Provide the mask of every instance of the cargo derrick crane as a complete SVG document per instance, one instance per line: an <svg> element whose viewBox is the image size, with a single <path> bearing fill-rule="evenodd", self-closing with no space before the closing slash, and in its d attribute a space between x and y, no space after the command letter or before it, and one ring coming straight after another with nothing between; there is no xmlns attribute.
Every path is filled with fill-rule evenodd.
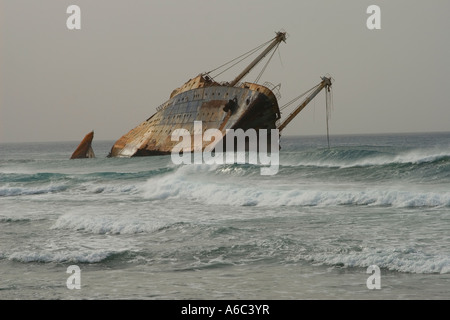
<svg viewBox="0 0 450 320"><path fill-rule="evenodd" d="M317 85L303 94L299 97L293 100L299 99L302 96L309 92L311 92L297 108L279 125L277 127L280 133L315 97L319 94L322 89L326 89L326 108L327 120L326 118L327 124L327 133L328 147L329 145L329 135L328 122L329 118L330 108L329 102L330 98L329 94L331 90L332 82L332 77L321 77L322 81ZM289 102L288 104L283 107L284 108L291 104L293 102Z"/></svg>

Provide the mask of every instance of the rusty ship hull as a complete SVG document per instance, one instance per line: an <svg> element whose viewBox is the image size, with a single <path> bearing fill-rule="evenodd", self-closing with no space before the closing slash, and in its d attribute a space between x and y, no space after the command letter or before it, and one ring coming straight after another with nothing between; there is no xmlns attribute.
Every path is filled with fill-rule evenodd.
<svg viewBox="0 0 450 320"><path fill-rule="evenodd" d="M280 112L276 96L271 89L264 86L252 83L244 83L238 87L232 87L215 83L203 75L199 76L189 81L165 103L161 106L156 113L120 138L113 146L110 153L110 157L126 157L160 155L169 154L179 141L172 141L171 133L177 129L185 129L190 132L193 143L195 134L201 134L208 129L219 129L225 138L227 129L241 129L246 130L251 128L256 130L263 129L276 129L276 123L280 118ZM202 121L202 132L194 132L194 121ZM194 142L191 147L194 153Z"/></svg>

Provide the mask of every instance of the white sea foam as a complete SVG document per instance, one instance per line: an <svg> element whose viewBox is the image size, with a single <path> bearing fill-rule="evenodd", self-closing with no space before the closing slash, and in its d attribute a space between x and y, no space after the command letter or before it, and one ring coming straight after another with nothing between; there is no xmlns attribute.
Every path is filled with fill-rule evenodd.
<svg viewBox="0 0 450 320"><path fill-rule="evenodd" d="M142 217L134 216L131 214L117 216L113 214L103 214L96 212L89 212L85 213L77 212L74 212L65 214L58 218L51 228L52 229L66 229L80 231L84 231L96 234L135 234L144 232L149 233L164 227L166 223L159 220L153 220L148 217Z"/></svg>
<svg viewBox="0 0 450 320"><path fill-rule="evenodd" d="M104 260L112 255L121 253L127 250L118 251L110 250L91 250L87 251L70 251L52 252L44 251L38 252L30 251L16 252L6 257L10 260L28 263L31 262L41 262L45 263L52 262L68 262L91 263L95 263L100 262Z"/></svg>
<svg viewBox="0 0 450 320"><path fill-rule="evenodd" d="M348 166L371 166L376 165L399 164L416 164L432 162L446 157L450 157L450 152L445 152L435 151L431 154L424 150L416 150L403 153L393 156L377 156L373 158L369 158L360 160L353 163L349 163Z"/></svg>
<svg viewBox="0 0 450 320"><path fill-rule="evenodd" d="M421 274L438 273L443 274L450 273L450 256L429 254L409 248L401 249L372 249L366 248L361 251L355 251L346 253L326 252L320 252L297 257L299 259L306 260L319 265L329 265L347 267L367 267L371 265L376 265L381 268L394 271L409 273L417 273Z"/></svg>
<svg viewBox="0 0 450 320"><path fill-rule="evenodd" d="M349 205L389 206L398 207L440 207L450 206L450 192L423 192L415 190L397 190L401 187L391 189L379 187L369 188L362 188L335 186L330 188L294 185L287 187L279 187L260 181L249 182L245 181L238 185L231 179L212 179L207 175L186 174L186 169L182 169L162 177L149 180L143 187L143 193L144 197L151 200L170 199L183 199L202 202L208 204L222 204L242 206L248 205L255 206L326 206ZM191 168L196 171L200 169Z"/></svg>
<svg viewBox="0 0 450 320"><path fill-rule="evenodd" d="M139 183L135 182L130 184L103 183L89 182L81 184L71 191L75 193L78 192L90 194L97 194L101 193L106 194L122 194L124 193L129 194L133 194L139 192Z"/></svg>
<svg viewBox="0 0 450 320"><path fill-rule="evenodd" d="M395 155L385 154L360 156L353 158L347 158L337 153L335 157L331 156L327 157L323 155L319 158L309 159L306 156L303 160L298 160L300 154L281 154L280 164L286 166L304 166L327 167L336 167L340 168L374 166L379 166L393 164L417 164L433 162L450 156L450 151L434 150L433 151L421 149L419 150L413 150Z"/></svg>
<svg viewBox="0 0 450 320"><path fill-rule="evenodd" d="M49 184L49 185L34 187L20 187L6 186L0 187L0 197L3 196L5 197L10 196L33 195L61 192L67 189L67 186L64 184Z"/></svg>
<svg viewBox="0 0 450 320"><path fill-rule="evenodd" d="M29 217L13 217L15 216L10 217L4 216L0 216L0 223L6 223L23 222L34 221L42 219L43 218L34 218L34 217L30 215Z"/></svg>

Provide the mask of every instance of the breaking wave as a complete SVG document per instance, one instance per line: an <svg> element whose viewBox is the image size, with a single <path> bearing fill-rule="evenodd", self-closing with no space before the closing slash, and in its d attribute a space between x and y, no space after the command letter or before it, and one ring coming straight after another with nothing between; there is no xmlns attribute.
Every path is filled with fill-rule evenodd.
<svg viewBox="0 0 450 320"><path fill-rule="evenodd" d="M352 251L347 253L327 252L316 253L298 257L303 260L310 262L316 265L325 265L348 268L355 267L361 267L366 268L372 265L376 265L381 268L387 270L408 273L428 274L433 273L447 274L450 273L450 256L428 254L411 248L397 249L384 249L382 250L365 248L359 251Z"/></svg>
<svg viewBox="0 0 450 320"><path fill-rule="evenodd" d="M425 192L411 190L395 189L391 187L371 187L359 188L339 186L331 186L317 185L319 186L296 184L272 184L264 180L246 180L237 182L233 177L229 178L225 176L219 179L215 176L220 169L201 166L180 167L177 171L166 176L148 180L143 187L143 195L146 199L153 200L178 199L195 201L212 205L219 204L241 206L330 206L347 205L409 207L445 207L450 206L450 192L439 192L435 191Z"/></svg>
<svg viewBox="0 0 450 320"><path fill-rule="evenodd" d="M102 215L91 213L84 214L79 212L65 214L58 218L56 222L52 225L51 229L64 229L78 231L82 231L97 234L127 234L148 233L153 232L167 226L167 224L159 219L152 219L148 217L130 216Z"/></svg>
<svg viewBox="0 0 450 320"><path fill-rule="evenodd" d="M137 172L98 172L79 174L47 173L36 173L32 174L20 173L0 173L0 180L4 183L0 188L0 197L7 197L37 195L67 192L71 194L125 193L132 193L137 190L139 183L145 179L156 176L161 175L174 170L171 166L166 168L160 168L152 170Z"/></svg>
<svg viewBox="0 0 450 320"><path fill-rule="evenodd" d="M50 252L46 251L38 252L28 252L26 251L13 253L7 256L2 257L12 261L27 263L37 262L38 263L48 263L52 262L61 263L65 263L69 262L74 263L95 263L104 262L110 260L119 260L127 258L134 253L127 250L121 250L117 251L113 250L91 250L87 251L72 251Z"/></svg>
<svg viewBox="0 0 450 320"><path fill-rule="evenodd" d="M450 166L450 151L432 150L428 150L422 149L399 152L392 150L386 150L382 151L369 148L334 148L330 149L315 149L310 151L281 153L281 158L280 163L285 166L299 166L330 167L342 168L355 167L382 166L401 164L409 164L418 165L426 163L431 164L445 164Z"/></svg>
<svg viewBox="0 0 450 320"><path fill-rule="evenodd" d="M19 187L10 186L0 187L0 197L16 196L27 195L38 195L52 193L56 193L64 191L68 189L68 186L65 184L51 184L44 186L40 186L30 187L32 186L23 187L19 186Z"/></svg>

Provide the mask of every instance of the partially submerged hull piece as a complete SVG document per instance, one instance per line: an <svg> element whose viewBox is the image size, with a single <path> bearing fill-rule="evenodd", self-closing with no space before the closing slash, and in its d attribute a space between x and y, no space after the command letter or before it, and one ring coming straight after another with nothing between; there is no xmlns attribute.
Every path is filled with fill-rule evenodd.
<svg viewBox="0 0 450 320"><path fill-rule="evenodd" d="M93 158L95 158L95 155L91 145L94 135L94 131L92 131L85 136L77 148L73 153L70 159Z"/></svg>

